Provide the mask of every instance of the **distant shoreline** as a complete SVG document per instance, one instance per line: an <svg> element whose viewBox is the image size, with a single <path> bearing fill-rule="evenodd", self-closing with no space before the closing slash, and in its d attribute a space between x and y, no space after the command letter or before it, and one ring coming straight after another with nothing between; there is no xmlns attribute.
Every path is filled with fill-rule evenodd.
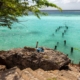
<svg viewBox="0 0 80 80"><path fill-rule="evenodd" d="M42 11L60 11L58 10L39 10ZM64 11L80 11L80 10L61 10Z"/></svg>

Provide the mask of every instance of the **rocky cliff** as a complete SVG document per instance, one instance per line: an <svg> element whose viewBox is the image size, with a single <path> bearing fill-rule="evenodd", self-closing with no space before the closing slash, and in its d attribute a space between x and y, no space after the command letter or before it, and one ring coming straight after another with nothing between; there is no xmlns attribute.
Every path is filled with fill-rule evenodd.
<svg viewBox="0 0 80 80"><path fill-rule="evenodd" d="M41 52L36 50L38 49L34 48L24 47L25 48L14 49L7 51L0 51L0 80L80 80L80 66L76 66L76 65L74 66L69 64L70 62L70 60L67 56L60 52L56 51L55 51L51 49L43 48L45 49Z"/></svg>
<svg viewBox="0 0 80 80"><path fill-rule="evenodd" d="M9 69L2 72L0 72L0 80L80 80L80 70L79 72L80 68L76 66L73 66L69 65L69 68L71 69L65 70L50 70L46 71L42 69L38 68L40 69L33 70L30 68L28 68L21 70L17 67L14 67Z"/></svg>
<svg viewBox="0 0 80 80"><path fill-rule="evenodd" d="M5 65L8 69L13 67L16 66L20 68L20 69L24 69L29 67L33 69L36 69L41 68L45 70L52 70L59 69L69 64L70 62L70 60L67 56L60 52L56 51L55 51L51 49L44 48L44 51L42 52L38 52L35 48L23 47L25 48L14 49L7 51L0 51L0 63L1 65Z"/></svg>

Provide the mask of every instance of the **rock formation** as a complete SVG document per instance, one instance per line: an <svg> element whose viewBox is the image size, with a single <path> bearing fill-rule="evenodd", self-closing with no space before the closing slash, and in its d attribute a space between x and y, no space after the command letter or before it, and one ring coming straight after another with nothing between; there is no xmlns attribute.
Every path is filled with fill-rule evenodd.
<svg viewBox="0 0 80 80"><path fill-rule="evenodd" d="M67 66L70 62L70 60L67 56L60 52L56 51L55 51L51 49L44 48L44 52L36 52L38 51L34 48L24 47L25 48L14 49L7 51L0 51L0 63L1 65L5 65L8 69L13 67L16 66L20 68L20 69L24 69L29 67L33 69L41 68L45 70L52 70L59 69L65 66L66 64Z"/></svg>
<svg viewBox="0 0 80 80"><path fill-rule="evenodd" d="M43 71L45 70L38 68L40 69L33 70L30 68L28 68L21 70L17 67L14 67L4 71L5 72L0 72L0 80L80 80L80 74L79 69L80 71L79 67L75 66L68 65L70 66L68 67L72 70L55 70Z"/></svg>
<svg viewBox="0 0 80 80"><path fill-rule="evenodd" d="M56 51L55 51L51 49L44 48L44 52L37 52L36 48L35 48L23 47L25 48L14 49L7 51L0 51L0 80L79 80L80 78L80 66L74 65L75 66L71 65L67 65L70 63L70 59L67 56L60 52ZM66 70L63 70L63 68L66 68ZM58 70L59 69L61 70Z"/></svg>

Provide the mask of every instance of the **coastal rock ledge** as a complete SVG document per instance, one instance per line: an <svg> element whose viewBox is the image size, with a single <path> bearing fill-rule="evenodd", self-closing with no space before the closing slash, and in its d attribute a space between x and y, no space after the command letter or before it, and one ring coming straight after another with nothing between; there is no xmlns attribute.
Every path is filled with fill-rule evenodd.
<svg viewBox="0 0 80 80"><path fill-rule="evenodd" d="M70 59L64 54L60 52L50 49L44 48L44 52L37 52L36 48L25 47L23 48L14 49L7 51L0 51L0 65L5 65L7 69L11 68L15 66L16 66L21 69L24 69L29 67L33 69L33 70L36 69L41 68L45 70L52 70L59 69L69 64L70 63Z"/></svg>

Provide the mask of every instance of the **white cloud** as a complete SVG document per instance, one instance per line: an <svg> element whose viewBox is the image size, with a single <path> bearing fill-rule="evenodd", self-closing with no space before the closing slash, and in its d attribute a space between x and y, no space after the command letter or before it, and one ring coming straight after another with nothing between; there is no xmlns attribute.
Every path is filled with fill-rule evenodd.
<svg viewBox="0 0 80 80"><path fill-rule="evenodd" d="M69 0L62 0L61 2L65 4L68 3L72 2Z"/></svg>
<svg viewBox="0 0 80 80"><path fill-rule="evenodd" d="M77 2L80 2L80 0L77 0Z"/></svg>
<svg viewBox="0 0 80 80"><path fill-rule="evenodd" d="M59 0L48 0L49 2L58 3L61 1Z"/></svg>
<svg viewBox="0 0 80 80"><path fill-rule="evenodd" d="M48 0L49 2L58 3L68 4L69 3L75 3L80 2L80 0Z"/></svg>
<svg viewBox="0 0 80 80"><path fill-rule="evenodd" d="M76 9L80 10L80 0L48 0L48 1L57 5L63 9L69 9L78 10ZM32 6L32 3L33 5L32 0L27 0L29 1ZM46 9L55 9L50 7L48 8Z"/></svg>

